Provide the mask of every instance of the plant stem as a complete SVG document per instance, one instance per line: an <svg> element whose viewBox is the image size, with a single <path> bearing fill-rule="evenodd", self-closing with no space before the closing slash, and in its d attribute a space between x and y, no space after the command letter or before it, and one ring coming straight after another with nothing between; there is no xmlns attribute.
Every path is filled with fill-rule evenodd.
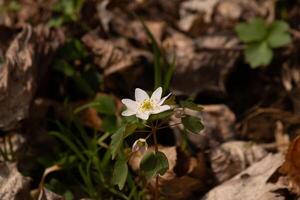
<svg viewBox="0 0 300 200"><path fill-rule="evenodd" d="M156 131L157 133L157 121L156 124L154 127L152 125L152 133L154 141L155 148L155 152L157 155L158 151L158 145ZM158 200L159 196L159 190L158 186L159 188L158 181L159 175L156 175L155 187L154 194L154 200Z"/></svg>

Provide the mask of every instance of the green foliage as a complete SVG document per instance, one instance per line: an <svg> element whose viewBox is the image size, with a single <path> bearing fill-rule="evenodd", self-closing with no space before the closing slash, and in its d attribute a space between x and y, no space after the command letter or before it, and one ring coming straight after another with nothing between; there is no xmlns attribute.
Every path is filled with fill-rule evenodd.
<svg viewBox="0 0 300 200"><path fill-rule="evenodd" d="M98 113L102 114L111 115L115 115L116 111L116 108L113 97L104 95L103 96L99 96L95 98L95 100L89 103L77 108L74 112L77 113L87 108L94 108L96 109Z"/></svg>
<svg viewBox="0 0 300 200"><path fill-rule="evenodd" d="M95 90L99 89L100 82L101 82L100 78L100 74L90 65L85 63L88 59L88 54L86 49L80 40L75 39L71 39L65 43L63 47L59 50L58 54L53 64L53 69L58 72L64 75L67 79L69 81L78 88L78 91L86 95L91 96L95 96ZM80 63L80 69L75 67Z"/></svg>
<svg viewBox="0 0 300 200"><path fill-rule="evenodd" d="M149 121L164 120L169 119L173 113L173 110L167 110L167 111L160 113L151 115L149 119Z"/></svg>
<svg viewBox="0 0 300 200"><path fill-rule="evenodd" d="M95 135L91 137L80 124L78 121L73 121L75 122L68 123L67 126L57 123L59 130L57 131L52 131L50 134L54 136L60 140L69 149L65 154L60 153L60 158L56 161L63 169L72 170L74 174L72 177L76 177L75 173L80 175L80 180L76 180L82 184L80 184L83 191L84 191L92 198L97 199L101 199L105 195L110 194L110 196L115 196L123 199L127 199L125 195L114 189L113 185L109 181L113 173L110 167L111 163L108 161L111 155L110 151L106 150L104 154L99 154L100 150L104 151L103 150L103 146L98 144L102 144L107 136L103 138L99 136Z"/></svg>
<svg viewBox="0 0 300 200"><path fill-rule="evenodd" d="M122 190L125 184L127 177L128 173L128 169L127 160L123 158L119 158L115 163L113 174L112 183L116 185L118 185L119 189Z"/></svg>
<svg viewBox="0 0 300 200"><path fill-rule="evenodd" d="M140 168L145 174L148 179L157 175L164 175L169 168L169 165L168 160L165 154L159 151L157 153L153 152L149 152L144 155L142 159L140 164Z"/></svg>
<svg viewBox="0 0 300 200"><path fill-rule="evenodd" d="M134 132L136 130L137 126L136 124L124 124L112 135L111 140L110 148L111 148L112 159L116 159L115 158L119 152L123 144L124 139Z"/></svg>
<svg viewBox="0 0 300 200"><path fill-rule="evenodd" d="M182 124L183 124L185 129L193 133L198 134L204 127L200 119L196 117L187 115L182 118Z"/></svg>
<svg viewBox="0 0 300 200"><path fill-rule="evenodd" d="M8 2L10 3L6 3L2 5L0 5L0 13L11 12L16 12L20 10L21 8L21 6L19 2L15 0L11 0L11 1Z"/></svg>
<svg viewBox="0 0 300 200"><path fill-rule="evenodd" d="M180 101L180 103L181 107L186 108L197 111L201 112L203 109L203 108L193 102L194 101L188 100L184 100L186 101Z"/></svg>
<svg viewBox="0 0 300 200"><path fill-rule="evenodd" d="M63 196L65 200L73 200L75 199L73 193L65 187L65 185L58 180L54 178L53 178L49 181L50 182L46 184L45 187L52 191L56 191L57 193L62 195Z"/></svg>
<svg viewBox="0 0 300 200"><path fill-rule="evenodd" d="M53 11L58 14L58 17L56 18L52 18L48 23L49 26L52 27L58 27L68 23L77 21L80 17L80 12L85 1L86 0L60 0L52 7Z"/></svg>
<svg viewBox="0 0 300 200"><path fill-rule="evenodd" d="M170 63L167 56L164 50L159 45L155 38L151 32L142 19L140 19L141 22L146 32L148 37L151 42L154 59L154 89L158 88L158 87L162 86L164 92L168 89L171 81L171 79L175 69L175 56Z"/></svg>
<svg viewBox="0 0 300 200"><path fill-rule="evenodd" d="M291 42L291 37L288 31L289 30L289 26L286 22L282 21L276 20L270 24L266 24L265 20L258 18L256 18L247 23L239 23L235 29L239 37L246 45L245 54L246 60L252 68L256 68L262 66L266 66L270 64L273 58L273 51L272 49L281 47L287 45Z"/></svg>

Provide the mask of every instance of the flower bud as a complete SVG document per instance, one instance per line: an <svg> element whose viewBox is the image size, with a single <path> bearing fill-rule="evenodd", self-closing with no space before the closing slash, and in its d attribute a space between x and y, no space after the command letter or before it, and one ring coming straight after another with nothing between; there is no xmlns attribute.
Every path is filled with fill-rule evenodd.
<svg viewBox="0 0 300 200"><path fill-rule="evenodd" d="M145 139L141 138L137 139L139 140L136 140L132 146L132 152L138 152L138 151L142 153L142 154L147 151L148 147L148 145Z"/></svg>

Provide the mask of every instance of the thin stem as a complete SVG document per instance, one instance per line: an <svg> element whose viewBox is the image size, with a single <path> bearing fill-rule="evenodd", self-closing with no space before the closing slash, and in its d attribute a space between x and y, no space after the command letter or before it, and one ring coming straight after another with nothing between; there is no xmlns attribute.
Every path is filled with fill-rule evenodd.
<svg viewBox="0 0 300 200"><path fill-rule="evenodd" d="M15 159L13 147L12 140L12 135L9 135L8 138L9 149L11 156L11 160L14 160Z"/></svg>
<svg viewBox="0 0 300 200"><path fill-rule="evenodd" d="M155 148L155 152L157 155L158 151L158 145L156 131L157 133L157 120L156 123L154 127L152 127L152 133L154 141ZM159 196L158 180L158 175L156 175L155 189L154 192L154 200L158 200Z"/></svg>
<svg viewBox="0 0 300 200"><path fill-rule="evenodd" d="M175 126L183 124L181 123L174 123L176 124L167 125L169 126L163 126L156 129L158 130L163 129Z"/></svg>
<svg viewBox="0 0 300 200"><path fill-rule="evenodd" d="M147 130L143 131L138 131L140 130L134 132L137 133L151 133L151 131L145 131Z"/></svg>

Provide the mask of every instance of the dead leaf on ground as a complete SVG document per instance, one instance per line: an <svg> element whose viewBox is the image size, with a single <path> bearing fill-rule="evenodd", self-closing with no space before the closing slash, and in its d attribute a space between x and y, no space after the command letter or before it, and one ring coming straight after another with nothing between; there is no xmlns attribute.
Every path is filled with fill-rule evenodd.
<svg viewBox="0 0 300 200"><path fill-rule="evenodd" d="M125 39L111 40L105 40L97 36L96 33L88 33L82 37L83 43L91 50L95 57L93 62L100 68L104 70L104 75L107 76L119 71L126 69L131 66L132 66L138 61L139 57L143 55L143 52L139 53L132 48L131 48L129 43Z"/></svg>
<svg viewBox="0 0 300 200"><path fill-rule="evenodd" d="M300 158L299 160L300 154L300 136L299 136L295 138L290 145L288 151L286 155L285 161L282 166L281 165L280 171L288 176L289 180L289 185L290 189L299 195L300 195L300 175L299 177L300 169Z"/></svg>
<svg viewBox="0 0 300 200"><path fill-rule="evenodd" d="M1 162L0 165L0 199L3 200L30 200L30 179L21 175L17 168L16 163L9 163Z"/></svg>
<svg viewBox="0 0 300 200"><path fill-rule="evenodd" d="M268 153L261 147L257 145L245 142L239 141L233 141L231 142L224 143L219 147L213 149L210 155L211 166L214 173L218 181L222 183L227 180L246 169L246 168L259 161L263 159Z"/></svg>
<svg viewBox="0 0 300 200"><path fill-rule="evenodd" d="M193 39L183 34L174 31L171 36L166 38L163 42L163 45L169 57L176 57L176 67L172 84L172 89L175 94L182 94L192 96L194 96L200 93L212 93L221 96L226 94L225 83L229 74L232 70L236 61L240 54L240 52L235 50L237 47L236 38L229 36L213 36L201 37Z"/></svg>
<svg viewBox="0 0 300 200"><path fill-rule="evenodd" d="M47 27L39 26L33 29L30 25L25 25L20 33L16 37L10 45L5 56L5 62L1 68L0 73L0 95L1 93L0 102L1 103L0 110L0 128L6 130L14 128L22 120L27 117L30 104L37 88L37 84L43 76L46 71L47 66L50 62L54 52L61 44L63 42L64 38L63 34L59 31L55 30L50 31Z"/></svg>
<svg viewBox="0 0 300 200"><path fill-rule="evenodd" d="M267 183L269 178L273 175L283 162L284 159L282 154L270 154L260 161L252 165L248 168L237 175L233 178L214 188L207 193L201 200L256 200L265 200L267 193L276 193L276 190L286 188L279 179L279 181L275 183ZM274 200L282 200L281 194L278 194Z"/></svg>

